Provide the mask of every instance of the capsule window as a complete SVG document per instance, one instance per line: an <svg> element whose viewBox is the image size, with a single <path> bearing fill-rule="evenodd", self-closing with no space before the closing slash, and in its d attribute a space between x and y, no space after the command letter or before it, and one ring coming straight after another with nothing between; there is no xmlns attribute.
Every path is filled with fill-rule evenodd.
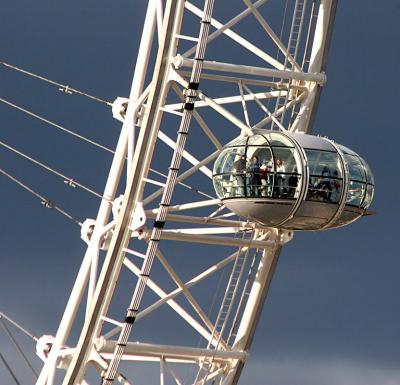
<svg viewBox="0 0 400 385"><path fill-rule="evenodd" d="M344 154L345 161L347 162L348 167L350 176L350 180L362 182L366 182L366 173L363 165L361 162L360 158L357 156L352 155Z"/></svg>
<svg viewBox="0 0 400 385"><path fill-rule="evenodd" d="M362 158L360 158L363 165L365 169L367 178L367 183L374 185L375 185L375 183L373 175L369 166L366 161Z"/></svg>
<svg viewBox="0 0 400 385"><path fill-rule="evenodd" d="M357 156L359 155L352 150L347 147L342 145L338 145L341 150L343 153L355 156Z"/></svg>
<svg viewBox="0 0 400 385"><path fill-rule="evenodd" d="M305 150L307 156L310 175L318 176L319 175L326 174L326 176L334 178L342 178L342 168L341 163L339 157L337 153L324 151L310 150Z"/></svg>
<svg viewBox="0 0 400 385"><path fill-rule="evenodd" d="M305 150L307 155L310 178L309 176L308 189L306 199L312 201L318 201L330 203L339 203L343 187L343 172L341 163L338 154L333 152L312 150Z"/></svg>
<svg viewBox="0 0 400 385"><path fill-rule="evenodd" d="M301 163L296 151L292 148L273 147L272 150L274 154L275 162L275 168L277 173L294 173L296 174L300 172L301 168Z"/></svg>
<svg viewBox="0 0 400 385"><path fill-rule="evenodd" d="M245 196L246 180L245 174L227 174L221 175L214 176L213 181L215 189L217 196L221 199L228 198L241 197Z"/></svg>
<svg viewBox="0 0 400 385"><path fill-rule="evenodd" d="M367 188L365 198L363 203L362 204L362 208L367 209L370 205L372 202L374 194L374 186L370 185L367 185Z"/></svg>
<svg viewBox="0 0 400 385"><path fill-rule="evenodd" d="M269 145L268 141L266 137L262 135L253 135L248 138L248 142L247 143L250 147L250 145L263 146L267 146Z"/></svg>
<svg viewBox="0 0 400 385"><path fill-rule="evenodd" d="M293 147L294 147L293 143L287 138L284 136L280 134L274 133L269 133L269 134L265 136L267 137L269 141L271 146Z"/></svg>
<svg viewBox="0 0 400 385"><path fill-rule="evenodd" d="M245 147L238 147L236 148L228 148L223 151L215 164L214 169L214 174L230 173L243 171L246 167L245 152ZM239 166L242 165L242 167Z"/></svg>
<svg viewBox="0 0 400 385"><path fill-rule="evenodd" d="M256 157L257 162L261 165L263 162L269 165L269 169L273 167L273 160L271 152L271 149L268 147L258 147L248 146L246 155L249 162L251 165L252 158Z"/></svg>
<svg viewBox="0 0 400 385"><path fill-rule="evenodd" d="M365 195L365 184L360 182L350 181L347 195L346 204L355 206L360 207Z"/></svg>

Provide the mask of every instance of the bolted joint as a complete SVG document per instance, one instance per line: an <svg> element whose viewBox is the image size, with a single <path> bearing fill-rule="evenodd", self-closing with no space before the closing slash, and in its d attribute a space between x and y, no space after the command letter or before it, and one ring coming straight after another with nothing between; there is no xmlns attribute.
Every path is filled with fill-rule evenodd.
<svg viewBox="0 0 400 385"><path fill-rule="evenodd" d="M44 335L38 339L36 345L36 354L42 361L46 362L47 359L54 345L55 337L51 335ZM65 346L62 346L59 351L58 357L56 363L56 368L66 369L68 365L68 358L64 357L61 353Z"/></svg>
<svg viewBox="0 0 400 385"><path fill-rule="evenodd" d="M178 54L178 55L173 58L172 63L175 69L179 69L183 64L183 58L182 56Z"/></svg>
<svg viewBox="0 0 400 385"><path fill-rule="evenodd" d="M121 195L116 198L115 198L113 203L112 205L112 209L113 219L116 220L117 220L118 217L123 203L124 195Z"/></svg>
<svg viewBox="0 0 400 385"><path fill-rule="evenodd" d="M127 109L128 105L129 99L122 97L117 97L113 103L112 106L112 113L114 118L122 122L124 122Z"/></svg>
<svg viewBox="0 0 400 385"><path fill-rule="evenodd" d="M281 245L283 245L287 243L293 239L294 232L289 230L280 230L279 237L279 241Z"/></svg>
<svg viewBox="0 0 400 385"><path fill-rule="evenodd" d="M134 212L132 215L130 226L130 230L134 232L138 230L144 226L147 218L142 204L141 202L137 202ZM112 206L112 211L114 220L117 220L121 211L124 201L124 195L121 195L115 199Z"/></svg>
<svg viewBox="0 0 400 385"><path fill-rule="evenodd" d="M81 238L85 243L89 245L93 235L96 223L96 220L92 219L86 219L83 223L81 227ZM110 230L101 235L99 246L100 250L107 250L111 240L112 235L112 231Z"/></svg>

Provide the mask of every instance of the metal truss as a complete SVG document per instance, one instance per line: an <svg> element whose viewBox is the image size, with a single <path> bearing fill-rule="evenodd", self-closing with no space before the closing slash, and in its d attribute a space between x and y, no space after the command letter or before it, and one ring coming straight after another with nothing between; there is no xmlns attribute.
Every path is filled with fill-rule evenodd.
<svg viewBox="0 0 400 385"><path fill-rule="evenodd" d="M61 376L65 385L90 383L94 375L92 369L98 374L97 382L133 384L136 372L128 368L127 363L152 362L159 369L161 385L171 382L181 385L215 383L229 385L237 383L246 360L282 245L292 239L292 234L278 229L260 227L227 211L215 196L212 186L212 165L224 145L239 135L251 135L254 128L267 128L297 132L310 132L322 88L326 81L325 68L337 0L292 0L286 9L280 0L241 0L220 1L149 0L131 91L129 98L117 98L112 107L114 116L123 122L121 132L97 217L87 232L84 225L82 236L88 246L55 338L48 341L38 385L52 385ZM194 184L205 191L209 199L178 189L181 182ZM140 336L148 319L161 339L155 343L149 335ZM150 167L166 174L168 179L162 181L149 178ZM182 337L171 345L171 336L178 328ZM125 192L118 200L115 193L121 186ZM267 19L270 14L279 15L279 22ZM125 164L127 169L126 186L122 185ZM73 340L71 330L77 330L80 338ZM151 56L156 45L157 56ZM78 320L84 312L84 323Z"/></svg>

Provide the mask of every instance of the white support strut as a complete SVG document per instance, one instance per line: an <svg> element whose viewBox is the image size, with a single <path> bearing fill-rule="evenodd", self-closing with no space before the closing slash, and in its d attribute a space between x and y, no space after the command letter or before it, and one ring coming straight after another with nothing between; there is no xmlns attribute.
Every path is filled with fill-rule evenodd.
<svg viewBox="0 0 400 385"><path fill-rule="evenodd" d="M45 363L35 385L54 385L57 368L67 369L62 385L86 384L89 364L98 371L102 385L131 384L118 370L121 361L152 362L158 366L160 385L168 384L172 380L179 385L237 384L245 363L283 244L292 238L292 232L263 225L250 216L239 216L230 210L227 201L214 198L212 182L219 197L215 174L227 148L239 138L254 135L257 129L271 128L282 131L311 132L322 87L326 81L325 71L337 0L318 0L318 15L304 19L311 2L295 0L288 46L282 41L289 31L278 36L267 20L268 0L240 0L238 8L229 20L222 22L224 15L213 15L214 0L201 0L203 11L188 0L149 0L130 95L114 103L114 114L123 124L96 221L86 241L88 246L55 338L43 356ZM132 342L131 332L136 322L146 323L148 316L157 318L160 307L166 307L200 342L197 347L165 343ZM247 17L252 18L273 47L269 52L262 50L246 38L245 29L240 30L239 25ZM206 46L220 37L227 39L256 61L248 63L246 55L228 58L222 50L216 54L211 49L206 61ZM136 287L123 298L127 305L119 316L112 313L118 299L116 289L123 268ZM173 250L176 243L184 247L184 258L201 256L190 275L179 253ZM308 21L310 42L298 41L293 28L296 17L300 24L298 35ZM194 379L183 381L175 364L188 364L197 374ZM184 181L186 187L202 195L202 201L174 190L175 186ZM186 26L185 12L200 18L200 32ZM79 320L82 307L86 317L74 344L71 331ZM192 118L197 121L192 141L185 147ZM126 163L127 169L125 192L116 200L116 192L126 180L122 174ZM215 297L213 301L199 297L205 286ZM164 163L165 144L170 155L170 163ZM218 289L206 286L219 280ZM153 78L148 80L148 67L153 69ZM155 169L158 176L151 178L148 171ZM180 171L182 159L187 160L184 171ZM296 59L304 53L303 63ZM189 185L195 177L199 177L193 186ZM225 158L226 163L236 160Z"/></svg>

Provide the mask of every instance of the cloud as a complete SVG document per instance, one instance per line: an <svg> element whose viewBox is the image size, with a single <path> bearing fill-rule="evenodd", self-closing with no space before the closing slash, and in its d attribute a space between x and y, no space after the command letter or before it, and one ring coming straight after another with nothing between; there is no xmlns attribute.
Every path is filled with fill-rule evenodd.
<svg viewBox="0 0 400 385"><path fill-rule="evenodd" d="M289 360L272 361L260 362L262 361L249 362L239 383L245 385L317 385L400 385L400 369L387 368L367 363L360 363L337 360L328 360L324 361L320 360L307 361L287 359Z"/></svg>

